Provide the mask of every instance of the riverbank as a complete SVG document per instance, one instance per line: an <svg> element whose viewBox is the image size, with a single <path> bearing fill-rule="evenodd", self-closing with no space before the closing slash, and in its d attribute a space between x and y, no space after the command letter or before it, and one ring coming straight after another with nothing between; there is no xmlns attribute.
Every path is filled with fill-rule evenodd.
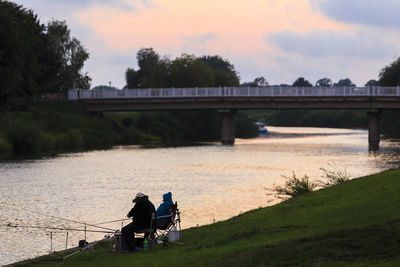
<svg viewBox="0 0 400 267"><path fill-rule="evenodd" d="M183 231L183 246L176 245L158 246L149 251L131 254L112 254L111 243L106 242L98 246L93 250L85 251L63 261L58 261L64 254L56 254L42 257L26 262L26 266L134 266L218 266L223 265L236 266L277 265L315 265L319 266L356 265L398 266L400 262L400 210L400 168L349 181L343 184L300 196L277 205L250 211L225 221L199 227L191 228Z"/></svg>
<svg viewBox="0 0 400 267"><path fill-rule="evenodd" d="M86 151L96 149L107 149L117 145L150 145L155 146L170 143L182 144L182 143L207 142L219 141L220 131L220 117L216 111L153 112L127 112L90 114L79 104L66 101L49 101L17 99L9 100L7 108L0 108L0 160L13 160L23 158L37 158L70 152ZM235 120L236 136L240 138L258 137L257 127L243 114L239 114Z"/></svg>

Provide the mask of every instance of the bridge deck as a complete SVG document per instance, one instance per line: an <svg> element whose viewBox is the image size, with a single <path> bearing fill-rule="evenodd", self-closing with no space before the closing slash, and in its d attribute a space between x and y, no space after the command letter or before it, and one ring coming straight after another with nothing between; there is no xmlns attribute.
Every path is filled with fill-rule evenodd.
<svg viewBox="0 0 400 267"><path fill-rule="evenodd" d="M148 89L102 90L69 90L69 100L78 100L86 104L89 111L113 111L144 110L176 110L199 109L368 109L400 109L400 87L332 87L328 88L314 87L301 88L293 87L223 87L216 88L170 88Z"/></svg>

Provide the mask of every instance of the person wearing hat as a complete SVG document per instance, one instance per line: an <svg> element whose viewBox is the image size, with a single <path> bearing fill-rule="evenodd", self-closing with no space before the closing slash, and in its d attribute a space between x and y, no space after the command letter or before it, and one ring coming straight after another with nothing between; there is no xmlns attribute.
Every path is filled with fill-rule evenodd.
<svg viewBox="0 0 400 267"><path fill-rule="evenodd" d="M122 235L122 238L126 243L130 252L137 250L134 237L134 233L140 230L146 229L150 227L152 218L152 213L155 213L155 207L148 198L148 196L142 193L137 193L135 197L132 201L135 205L129 212L126 217L132 217L132 222L124 227L123 227L121 231Z"/></svg>

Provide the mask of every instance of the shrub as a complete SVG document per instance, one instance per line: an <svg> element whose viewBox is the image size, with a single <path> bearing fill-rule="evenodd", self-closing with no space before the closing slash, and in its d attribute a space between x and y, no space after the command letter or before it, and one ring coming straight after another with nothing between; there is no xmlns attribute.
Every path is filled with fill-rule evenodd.
<svg viewBox="0 0 400 267"><path fill-rule="evenodd" d="M85 142L84 143L84 138L81 132L73 129L69 131L59 135L58 134L55 143L56 148L59 150L74 150L82 148Z"/></svg>
<svg viewBox="0 0 400 267"><path fill-rule="evenodd" d="M328 180L326 182L322 181L320 181L322 187L327 187L335 185L341 184L349 180L351 176L348 174L346 169L342 170L341 170L334 164L329 164L329 165L331 169L320 168L324 173L324 174L322 178L324 178Z"/></svg>
<svg viewBox="0 0 400 267"><path fill-rule="evenodd" d="M6 134L9 141L12 145L12 150L14 154L20 154L18 155L27 154L31 154L36 153L39 151L48 149L48 144L47 139L44 133L40 131L33 125L29 123L19 121L15 121L15 124L11 127Z"/></svg>
<svg viewBox="0 0 400 267"><path fill-rule="evenodd" d="M314 190L317 186L317 184L309 181L309 177L305 174L303 178L298 179L293 171L292 176L293 177L281 176L288 180L286 181L284 186L274 186L271 188L265 188L269 191L273 191L275 193L270 193L266 195L273 195L278 198L283 199L288 199L292 197L295 197L302 194L314 191Z"/></svg>

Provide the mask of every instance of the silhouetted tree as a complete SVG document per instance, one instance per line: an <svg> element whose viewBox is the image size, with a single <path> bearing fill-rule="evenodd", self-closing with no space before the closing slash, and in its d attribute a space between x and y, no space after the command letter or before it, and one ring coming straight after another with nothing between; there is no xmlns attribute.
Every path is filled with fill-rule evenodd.
<svg viewBox="0 0 400 267"><path fill-rule="evenodd" d="M45 42L44 25L41 25L37 16L30 10L28 10L17 4L7 1L0 1L0 94L1 104L5 105L9 96L21 96L26 94L31 95L37 92L39 88L38 80L41 75L43 67L40 62L41 58L45 51L43 49Z"/></svg>
<svg viewBox="0 0 400 267"><path fill-rule="evenodd" d="M136 72L133 68L128 68L125 74L127 85L124 87L133 88L139 88L180 87L196 87L219 86L239 86L239 78L233 66L229 61L224 59L219 56L205 56L198 58L193 55L183 54L182 56L172 60L166 57L161 58L160 55L151 48L142 48L137 52L137 57L139 68Z"/></svg>
<svg viewBox="0 0 400 267"><path fill-rule="evenodd" d="M376 80L372 79L368 81L365 85L366 86L378 86L379 84L380 83Z"/></svg>
<svg viewBox="0 0 400 267"><path fill-rule="evenodd" d="M315 86L318 87L331 87L332 85L332 80L328 78L321 78L323 79L319 79L316 83Z"/></svg>
<svg viewBox="0 0 400 267"><path fill-rule="evenodd" d="M338 82L333 85L333 86L338 87L353 87L357 86L348 78L344 78L346 79L342 79L338 81Z"/></svg>
<svg viewBox="0 0 400 267"><path fill-rule="evenodd" d="M247 82L240 85L243 87L268 87L269 85L268 81L262 76L260 77L255 78L252 82Z"/></svg>
<svg viewBox="0 0 400 267"><path fill-rule="evenodd" d="M381 71L379 75L379 85L384 86L399 86L400 84L400 57L397 58L397 59L388 66L384 67Z"/></svg>
<svg viewBox="0 0 400 267"><path fill-rule="evenodd" d="M33 96L38 95L44 92L56 92L65 91L74 87L85 88L89 88L90 78L85 74L81 74L81 70L85 61L89 55L77 39L70 37L68 28L64 22L54 21L49 22L47 28L39 22L37 15L21 6L9 1L0 0L0 101L3 105L7 103L7 98L11 96L18 97Z"/></svg>
<svg viewBox="0 0 400 267"><path fill-rule="evenodd" d="M234 68L234 66L227 60L222 58L222 57L216 55L214 56L204 56L199 59L202 61L213 70L214 82L213 81L214 86L237 86L240 84L238 75Z"/></svg>
<svg viewBox="0 0 400 267"><path fill-rule="evenodd" d="M57 74L57 87L53 90L60 91L67 91L72 88L89 89L91 79L87 74L81 72L85 61L89 58L89 54L79 41L75 38L70 36L70 31L65 21L52 20L48 23L47 30L47 35L49 40L50 48L52 49L58 60L59 66Z"/></svg>
<svg viewBox="0 0 400 267"><path fill-rule="evenodd" d="M127 88L131 89L134 88L138 88L139 86L139 75L138 71L136 71L132 68L128 68L125 73L126 83L128 84L124 87Z"/></svg>
<svg viewBox="0 0 400 267"><path fill-rule="evenodd" d="M168 60L161 59L158 53L157 53L151 48L141 48L137 53L137 61L139 66L138 75L138 87L143 88L156 88L165 87L167 79L168 71Z"/></svg>
<svg viewBox="0 0 400 267"><path fill-rule="evenodd" d="M169 87L202 87L215 86L215 82L212 68L208 66L201 60L192 55L183 54L181 57L179 57L172 61L169 67Z"/></svg>
<svg viewBox="0 0 400 267"><path fill-rule="evenodd" d="M313 85L308 81L304 79L306 78L302 77L299 77L293 84L292 86L297 87L310 87Z"/></svg>

